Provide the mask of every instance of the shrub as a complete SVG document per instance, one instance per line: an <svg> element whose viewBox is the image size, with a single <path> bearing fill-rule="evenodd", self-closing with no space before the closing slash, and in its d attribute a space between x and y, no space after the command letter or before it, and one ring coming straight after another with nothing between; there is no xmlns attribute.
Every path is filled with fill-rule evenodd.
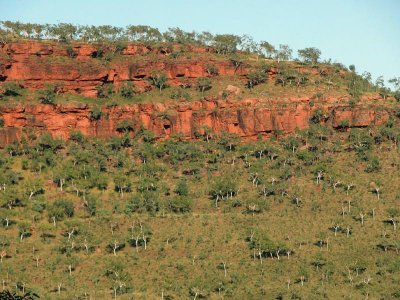
<svg viewBox="0 0 400 300"><path fill-rule="evenodd" d="M349 128L350 124L349 120L345 119L346 120L343 120L339 123L338 128L343 130L344 129Z"/></svg>
<svg viewBox="0 0 400 300"><path fill-rule="evenodd" d="M381 167L380 163L378 159L374 157L375 158L370 159L369 163L368 163L366 168L365 171L366 172L368 173L380 171Z"/></svg>
<svg viewBox="0 0 400 300"><path fill-rule="evenodd" d="M255 86L262 83L266 82L267 78L266 73L261 70L257 70L253 72L252 72L247 75L247 84L246 84L249 89L251 89Z"/></svg>
<svg viewBox="0 0 400 300"><path fill-rule="evenodd" d="M120 95L125 98L132 98L134 96L135 92L134 88L131 82L128 82L123 84L120 89Z"/></svg>
<svg viewBox="0 0 400 300"><path fill-rule="evenodd" d="M67 55L71 58L73 58L77 57L78 53L72 48L74 47L68 46L66 49L66 51Z"/></svg>
<svg viewBox="0 0 400 300"><path fill-rule="evenodd" d="M394 98L398 101L396 102L400 102L400 90L396 91L394 94Z"/></svg>
<svg viewBox="0 0 400 300"><path fill-rule="evenodd" d="M80 143L84 142L85 138L81 131L77 130L75 130L70 133L70 139L73 141Z"/></svg>
<svg viewBox="0 0 400 300"><path fill-rule="evenodd" d="M2 118L0 118L0 128L4 127L4 119Z"/></svg>
<svg viewBox="0 0 400 300"><path fill-rule="evenodd" d="M5 96L17 96L21 95L21 90L22 90L21 86L14 82L7 82L3 84L2 89L2 95Z"/></svg>
<svg viewBox="0 0 400 300"><path fill-rule="evenodd" d="M155 134L151 131L144 129L142 131L141 129L141 134L143 142L151 144L155 142L156 138Z"/></svg>
<svg viewBox="0 0 400 300"><path fill-rule="evenodd" d="M140 212L142 207L142 203L140 197L136 196L133 196L126 202L124 211L126 214L130 214L136 212Z"/></svg>
<svg viewBox="0 0 400 300"><path fill-rule="evenodd" d="M134 125L128 120L123 120L117 125L116 130L119 132L130 132L134 130Z"/></svg>
<svg viewBox="0 0 400 300"><path fill-rule="evenodd" d="M72 217L74 214L74 206L72 201L64 199L57 199L49 208L48 212L49 218L53 218L53 217L58 221L62 220L66 217Z"/></svg>
<svg viewBox="0 0 400 300"><path fill-rule="evenodd" d="M171 199L168 204L169 208L172 212L178 213L182 213L189 212L191 209L192 200L187 197L175 197Z"/></svg>
<svg viewBox="0 0 400 300"><path fill-rule="evenodd" d="M187 196L188 194L188 188L187 181L184 179L180 179L177 184L176 186L175 193L179 195L180 196Z"/></svg>
<svg viewBox="0 0 400 300"><path fill-rule="evenodd" d="M114 92L113 85L110 83L106 83L108 84L98 85L97 88L97 97L100 98L106 98L111 96Z"/></svg>
<svg viewBox="0 0 400 300"><path fill-rule="evenodd" d="M85 209L89 216L94 216L96 213L97 205L97 201L95 197L88 197L85 203Z"/></svg>
<svg viewBox="0 0 400 300"><path fill-rule="evenodd" d="M34 200L32 203L32 210L36 212L42 213L45 209L46 207L46 203L42 200Z"/></svg>
<svg viewBox="0 0 400 300"><path fill-rule="evenodd" d="M207 73L211 76L214 76L219 74L219 70L214 64L209 63L206 65L206 69Z"/></svg>
<svg viewBox="0 0 400 300"><path fill-rule="evenodd" d="M89 115L89 119L92 121L97 121L101 119L102 115L102 111L97 107L93 107L90 111Z"/></svg>
<svg viewBox="0 0 400 300"><path fill-rule="evenodd" d="M170 97L172 99L181 99L190 100L190 94L182 89L174 89L171 94Z"/></svg>
<svg viewBox="0 0 400 300"><path fill-rule="evenodd" d="M322 109L320 108L319 108L315 110L310 118L310 122L311 122L315 124L317 124L321 122L324 118L324 113Z"/></svg>
<svg viewBox="0 0 400 300"><path fill-rule="evenodd" d="M4 291L0 292L0 299L10 299L21 300L33 300L41 298L35 293L31 291L28 291L23 294L20 295L20 292L12 292L8 290L2 290ZM20 283L17 283L16 286L20 291L21 289Z"/></svg>
<svg viewBox="0 0 400 300"><path fill-rule="evenodd" d="M54 88L48 87L45 89L40 91L39 94L39 99L40 103L45 104L54 104L56 95L54 91Z"/></svg>

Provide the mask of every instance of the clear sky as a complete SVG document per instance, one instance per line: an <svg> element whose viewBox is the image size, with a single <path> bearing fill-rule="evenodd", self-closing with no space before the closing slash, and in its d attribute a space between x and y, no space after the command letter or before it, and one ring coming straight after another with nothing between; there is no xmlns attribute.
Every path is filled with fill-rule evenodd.
<svg viewBox="0 0 400 300"><path fill-rule="evenodd" d="M275 45L282 43L288 44L295 50L309 46L315 46L321 50L323 58L331 58L346 65L355 64L358 72L370 71L375 78L381 74L387 79L400 75L400 0L288 0L282 1L272 0L168 0L53 0L0 0L0 20L8 20L25 22L48 23L65 22L94 25L106 24L120 26L131 24L150 25L163 31L170 27L179 27L185 30L208 31L215 33L249 34L257 40L266 40Z"/></svg>

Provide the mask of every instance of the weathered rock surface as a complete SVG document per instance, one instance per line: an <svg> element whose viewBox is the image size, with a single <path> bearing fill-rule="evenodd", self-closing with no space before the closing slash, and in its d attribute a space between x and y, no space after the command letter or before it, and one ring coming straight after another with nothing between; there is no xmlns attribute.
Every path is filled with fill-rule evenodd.
<svg viewBox="0 0 400 300"><path fill-rule="evenodd" d="M239 87L228 85L225 92L229 96L225 101L221 97L190 102L178 102L146 104L133 104L128 106L102 107L103 117L96 121L90 119L90 107L79 103L55 106L34 104L0 107L0 118L5 122L0 130L0 147L20 138L29 128L40 134L47 132L53 136L68 139L72 130L78 130L87 135L102 138L110 137L123 134L117 130L122 121L128 121L136 130L141 125L155 133L158 138L166 138L177 133L188 139L209 130L216 133L224 131L237 134L247 139L254 139L259 135L267 137L277 132L289 133L309 126L309 120L314 107L322 107L330 117L327 124L335 128L346 126L355 127L363 127L381 124L388 120L388 111L359 106L351 107L345 104L346 97L340 99L329 97L318 101L315 106L311 105L311 99L307 96L288 99L265 99L251 98L239 100L232 100L242 92ZM128 45L116 59L109 62L95 58L103 46L90 44L74 43L69 45L53 42L22 41L0 45L0 83L16 81L28 89L35 90L41 89L50 83L60 83L61 92L77 93L96 98L98 86L107 83L111 83L118 87L124 82L130 81L139 89L145 89L149 86L148 78L153 70L159 69L165 72L171 85L191 84L198 77L208 76L208 65L212 64L218 68L219 76L247 75L251 68L244 62L237 67L229 60L210 59L205 55L193 58L178 57L171 59L169 55L179 52L183 46L179 45L153 48L143 45ZM190 47L185 50L194 53L201 53L213 51L205 47ZM367 100L379 99L379 95L369 95ZM268 76L274 77L277 70L270 70ZM303 72L317 71L303 68Z"/></svg>
<svg viewBox="0 0 400 300"><path fill-rule="evenodd" d="M79 43L75 43L69 46L53 42L21 41L0 45L0 82L17 81L27 89L36 90L44 88L47 84L56 83L61 84L61 92L78 93L90 97L97 97L97 87L105 83L112 83L117 86L126 81L132 81L139 90L144 89L149 85L148 78L153 70L159 69L165 72L171 85L178 85L197 78L207 76L207 65L212 64L219 69L219 75L246 75L246 65L241 65L238 69L229 61L214 60L203 58L190 59L186 58L169 59L170 52L178 49L151 48L143 45L128 45L122 52L119 61L107 63L103 60L94 57L99 50L96 45ZM189 47L191 52L208 52L207 48ZM154 53L158 59L147 59L143 55L150 52ZM178 48L183 46L176 45L172 48Z"/></svg>
<svg viewBox="0 0 400 300"><path fill-rule="evenodd" d="M128 121L136 130L141 125L155 133L158 138L167 138L178 133L188 139L195 138L196 133L202 134L207 127L217 134L223 131L236 134L246 139L254 139L259 135L267 137L277 132L290 133L298 129L308 128L311 114L315 108L309 105L310 99L303 97L287 99L287 104L283 106L275 103L280 102L273 99L218 100L213 99L190 102L143 104L136 104L127 106L103 107L101 119L96 121L90 119L90 107L80 103L73 103L61 106L41 105L20 105L12 107L0 106L0 115L4 121L4 128L0 128L0 146L4 145L20 138L27 129L32 129L40 134L49 133L54 137L68 139L71 131L78 130L87 135L102 138L123 135L117 129L122 121ZM333 100L320 105L330 117L326 125L338 128L344 121L351 127L363 127L382 124L388 120L390 114L385 110L360 107L354 108L336 101Z"/></svg>

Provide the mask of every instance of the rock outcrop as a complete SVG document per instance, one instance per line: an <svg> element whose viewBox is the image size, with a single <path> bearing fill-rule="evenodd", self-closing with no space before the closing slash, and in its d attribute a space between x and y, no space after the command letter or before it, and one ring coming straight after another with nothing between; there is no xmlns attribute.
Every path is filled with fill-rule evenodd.
<svg viewBox="0 0 400 300"><path fill-rule="evenodd" d="M91 108L84 104L78 103L66 105L19 105L12 107L0 106L0 115L4 122L4 126L0 130L0 146L4 145L18 139L31 129L40 134L49 133L54 137L68 139L72 130L78 130L87 135L101 138L105 138L122 135L124 130L121 124L129 124L132 136L141 125L154 132L157 138L167 138L178 134L185 138L190 139L202 134L207 130L216 133L227 132L236 134L246 139L254 139L258 136L268 137L278 132L285 134L293 132L297 129L303 129L308 127L310 118L317 106L310 107L310 98L300 98L286 99L286 104L282 105L282 100L266 99L246 99L241 101L212 99L190 102L178 102L151 104L138 104L123 106L103 107L101 119L95 120L90 119ZM326 124L335 128L341 127L345 122L348 127L363 127L382 124L388 120L389 114L386 110L363 107L351 107L341 101L332 100L317 105L330 116Z"/></svg>
<svg viewBox="0 0 400 300"><path fill-rule="evenodd" d="M168 103L138 104L102 107L102 114L100 118L91 118L91 107L81 103L62 105L21 104L12 107L4 105L0 107L0 117L2 124L0 131L0 147L18 139L31 130L40 134L48 132L53 136L65 139L69 138L71 131L78 130L86 135L103 138L124 134L127 130L133 135L141 125L154 132L158 138L167 138L173 135L180 135L184 138L193 138L209 131L216 133L224 131L236 134L247 139L254 139L260 135L266 137L278 133L288 133L309 127L309 119L316 107L322 108L328 116L327 125L334 128L353 127L362 127L385 123L389 116L386 110L363 107L360 103L353 107L346 104L348 99L329 98L313 100L307 96L288 99L264 99L254 98L233 100L241 97L241 88L229 85L219 97L190 102L177 101ZM137 89L145 91L149 86L149 78L154 70L162 70L166 75L170 85L190 85L197 77L214 76L246 76L251 70L251 65L241 61L232 61L204 53L213 51L209 48L177 45L153 47L137 44L128 45L119 51L115 59L97 58L102 55L113 53L112 46L97 45L80 43L65 44L52 42L26 41L0 44L0 85L9 82L17 82L25 88L33 90L41 89L51 83L58 83L60 92L77 93L91 97L97 97L98 87L111 82L116 88L125 82L132 82ZM320 76L322 70L312 69L299 65L296 70ZM278 70L270 69L267 76L273 78ZM378 99L380 95L372 95L369 101ZM122 124L129 124L128 129Z"/></svg>
<svg viewBox="0 0 400 300"><path fill-rule="evenodd" d="M152 48L141 45L128 45L119 55L119 59L110 61L96 58L101 50L99 45L76 43L69 46L53 42L22 41L0 45L0 83L9 81L18 82L25 88L33 90L43 89L46 85L56 83L60 85L60 92L77 93L90 97L97 97L97 87L106 83L111 83L118 87L122 82L131 81L139 91L144 90L149 86L148 78L153 70L162 70L167 75L170 85L181 85L200 77L208 76L207 67L211 64L218 69L219 75L243 75L247 73L245 63L235 67L229 60L218 60L201 57L192 58L182 57L171 58L171 51L181 51L183 46L175 45L172 49ZM207 52L207 48L193 47L185 50L192 53L201 52ZM153 53L151 59L142 55ZM106 49L109 55L114 50Z"/></svg>

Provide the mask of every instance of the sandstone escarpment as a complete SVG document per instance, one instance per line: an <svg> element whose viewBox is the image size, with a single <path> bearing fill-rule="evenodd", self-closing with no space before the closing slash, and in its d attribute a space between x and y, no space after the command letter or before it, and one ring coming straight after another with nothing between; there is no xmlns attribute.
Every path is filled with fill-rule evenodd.
<svg viewBox="0 0 400 300"><path fill-rule="evenodd" d="M230 96L223 100L223 91L219 91L219 96L205 98L198 96L196 101L174 101L159 103L154 99L153 103L147 103L101 107L101 118L90 118L92 107L82 103L50 105L36 104L21 104L14 106L0 106L0 118L3 124L0 130L0 147L20 138L26 133L32 131L39 134L48 133L55 137L67 139L72 131L79 130L85 135L103 138L124 134L127 130L121 130L121 124L128 121L129 127L128 132L133 136L140 126L153 131L158 138L167 138L177 134L188 139L197 137L206 131L216 133L226 132L236 134L247 139L254 139L260 135L266 137L278 133L286 134L308 127L314 110L320 107L324 112L326 125L334 128L353 127L362 127L381 124L387 121L389 116L386 110L369 108L364 104L348 105L348 97L328 96L320 97L316 87L324 80L329 83L328 90L334 87L331 77L342 78L346 75L342 69L331 69L329 72L322 67L315 68L294 63L284 80L292 82L298 93L300 83L295 83L296 78L294 74L306 74L313 88L314 96L293 97L286 100L284 96L268 99L245 96L237 86L230 86L225 90ZM212 49L187 45L176 45L152 47L138 44L128 44L110 59L99 59L100 53L115 54L111 44L107 46L79 43L65 44L53 42L27 41L19 41L0 45L0 85L9 82L17 82L23 87L30 90L39 90L51 83L56 83L60 86L56 92L78 94L93 97L97 96L99 86L109 83L118 88L122 83L131 82L137 91L145 91L150 89L149 77L154 70L161 70L167 77L169 84L173 86L192 84L200 77L233 77L245 80L254 69L250 61L234 60L211 54ZM264 70L269 80L279 76L276 64ZM379 93L365 100L370 104L379 99ZM217 74L210 74L210 64L217 70ZM344 95L343 91L339 91L336 95Z"/></svg>
<svg viewBox="0 0 400 300"><path fill-rule="evenodd" d="M79 94L90 97L97 97L97 87L106 83L111 83L118 87L122 82L131 81L140 92L149 87L148 79L152 71L157 69L162 70L166 74L171 85L179 85L200 77L208 76L207 65L212 64L217 68L220 76L231 75L243 75L247 73L245 64L236 66L227 60L216 60L212 58L198 57L194 58L180 57L171 59L171 51L183 51L181 46L177 45L167 50L162 47L153 48L142 45L128 45L118 53L118 58L111 61L96 58L100 45L76 43L69 46L51 42L27 41L22 41L0 45L0 82L18 82L25 88L33 90L43 89L47 84L56 83L60 85L60 92ZM190 51L191 54L207 52L207 48L185 46L185 51ZM113 50L106 49L111 55Z"/></svg>
<svg viewBox="0 0 400 300"><path fill-rule="evenodd" d="M202 134L207 130L216 133L226 132L236 134L246 139L254 139L259 135L267 137L279 132L285 134L293 132L297 129L303 129L308 127L310 123L310 118L317 106L311 106L309 97L288 99L286 104L282 105L281 101L270 99L247 99L239 101L231 100L206 100L190 102L127 105L102 108L102 116L98 121L90 118L91 107L79 103L64 105L19 105L12 107L0 106L0 113L4 122L4 128L0 129L0 146L4 145L18 139L31 129L38 134L49 133L54 137L68 139L71 132L77 130L86 135L102 138L117 136L123 134L120 129L121 123L126 122L133 128L129 131L133 136L136 130L141 126L154 132L157 138L166 138L176 135L180 135L184 138L190 139ZM384 124L388 119L390 114L386 110L363 107L352 107L333 100L317 105L324 111L327 118L326 125L335 128L341 127L344 121L348 127L363 127Z"/></svg>

